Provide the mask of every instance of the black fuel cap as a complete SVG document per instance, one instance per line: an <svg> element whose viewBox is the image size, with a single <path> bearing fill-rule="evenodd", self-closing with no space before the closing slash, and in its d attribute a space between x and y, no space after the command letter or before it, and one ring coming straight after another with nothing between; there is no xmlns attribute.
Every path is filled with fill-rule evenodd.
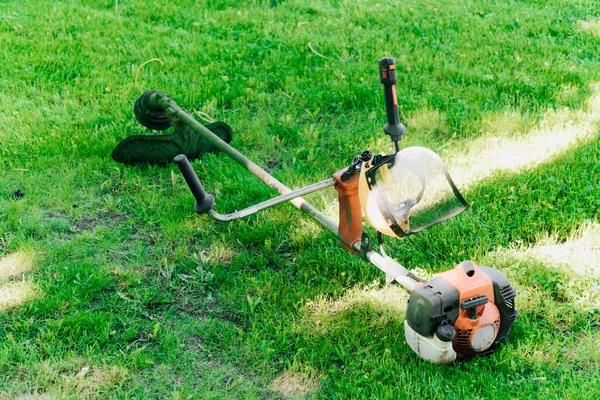
<svg viewBox="0 0 600 400"><path fill-rule="evenodd" d="M455 335L455 330L453 326L449 324L444 320L438 327L436 331L436 335L441 341L446 342L450 342L454 339Z"/></svg>

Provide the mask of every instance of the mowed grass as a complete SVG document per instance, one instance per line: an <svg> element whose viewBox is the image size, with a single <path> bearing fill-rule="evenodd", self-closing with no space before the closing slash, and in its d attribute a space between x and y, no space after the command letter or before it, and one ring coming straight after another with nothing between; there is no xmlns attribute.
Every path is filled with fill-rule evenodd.
<svg viewBox="0 0 600 400"><path fill-rule="evenodd" d="M138 0L98 1L4 0L0 6L0 398L415 398L600 398L600 225L600 141L597 124L600 120L600 4L594 0L516 1L404 1L397 4L362 1L176 1L158 3ZM407 296L399 286L385 286L382 272L339 248L335 238L288 204L227 225L194 214L192 197L175 168L130 168L111 161L110 152L122 137L149 133L134 120L132 106L141 90L163 89L190 112L199 111L229 123L235 131L233 144L287 185L297 187L327 178L363 150L388 151L391 145L381 132L386 119L376 62L383 56L397 57L399 104L408 132L402 145L426 145L441 154L473 208L452 220L403 241L388 241L388 253L428 278L467 259L499 269L518 290L519 317L508 342L490 356L451 366L433 366L415 357L404 341L403 322ZM208 191L217 195L217 211L229 212L273 196L273 192L223 155L211 154L193 163ZM336 219L336 195L333 190L306 197ZM26 194L21 200L11 194L18 188Z"/></svg>

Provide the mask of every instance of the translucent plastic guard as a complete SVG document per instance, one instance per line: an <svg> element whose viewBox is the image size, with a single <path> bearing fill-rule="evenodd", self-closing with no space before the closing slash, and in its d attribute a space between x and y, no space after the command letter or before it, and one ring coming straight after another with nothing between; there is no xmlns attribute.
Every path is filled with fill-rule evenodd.
<svg viewBox="0 0 600 400"><path fill-rule="evenodd" d="M469 206L456 187L449 174L443 162L435 152L423 147L409 147L399 152L381 165L372 167L367 173L367 180L376 204L391 229L399 236L405 236L419 231L446 220L460 213Z"/></svg>

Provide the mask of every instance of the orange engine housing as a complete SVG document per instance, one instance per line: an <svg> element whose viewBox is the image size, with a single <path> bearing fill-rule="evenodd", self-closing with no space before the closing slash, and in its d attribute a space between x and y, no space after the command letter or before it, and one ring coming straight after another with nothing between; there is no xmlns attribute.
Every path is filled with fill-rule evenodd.
<svg viewBox="0 0 600 400"><path fill-rule="evenodd" d="M492 352L495 344L503 341L507 338L518 315L514 300L517 295L507 279L499 272L489 267L479 267L470 261L464 261L453 269L440 274L432 280L418 284L411 293L407 309L405 334L412 349L423 358L437 363L456 358L463 359ZM449 347L455 355L451 358L446 351Z"/></svg>
<svg viewBox="0 0 600 400"><path fill-rule="evenodd" d="M508 336L518 314L514 300L517 294L508 281L501 273L490 267L479 267L471 261L463 261L453 269L440 274L432 280L418 284L411 293L406 311L406 322L410 329L405 331L417 353L426 358L437 351L432 347L427 351L421 351L419 346L441 346L448 343L458 359L464 359L479 354L492 353L494 344L504 341Z"/></svg>
<svg viewBox="0 0 600 400"><path fill-rule="evenodd" d="M453 347L460 358L471 356L484 351L491 347L498 335L500 324L500 313L495 304L493 281L472 262L465 261L452 270L439 274L438 278L444 280L458 291L460 308L459 315L453 325L456 332L453 342ZM464 310L462 306L471 299L482 298L487 297L487 303Z"/></svg>
<svg viewBox="0 0 600 400"><path fill-rule="evenodd" d="M477 308L477 312L478 318L474 320L469 318L467 310L462 311L454 325L456 333L453 343L453 347L458 355L469 356L486 351L493 343L498 335L500 322L500 315L496 306L492 303L488 303Z"/></svg>

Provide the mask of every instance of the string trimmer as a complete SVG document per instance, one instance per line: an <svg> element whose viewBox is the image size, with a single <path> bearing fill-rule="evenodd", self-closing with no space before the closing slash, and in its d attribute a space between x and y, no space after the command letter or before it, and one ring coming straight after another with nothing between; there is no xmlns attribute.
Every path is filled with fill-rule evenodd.
<svg viewBox="0 0 600 400"><path fill-rule="evenodd" d="M350 165L333 174L332 178L292 191L228 144L185 112L163 91L147 92L136 101L136 114L141 123L146 124L143 116L149 113L176 126L185 126L213 146L230 157L282 195L230 214L220 214L214 210L215 201L212 195L206 193L185 154L178 155L174 159L196 200L195 211L199 214L206 214L218 221L234 221L280 203L288 201L306 213L325 228L338 236L343 247L367 260L384 272L388 282L397 282L410 293L404 326L407 343L419 357L437 364L449 363L492 352L496 344L506 340L517 315L514 305L516 293L506 278L499 271L467 261L429 281L422 280L384 253L382 235L403 238L451 218L466 209L468 205L452 180L443 162L437 154L423 147L410 147L400 150L399 142L406 131L399 118L395 85L396 73L393 58L385 58L379 61L380 79L384 89L387 120L384 130L392 140L392 154L374 154L368 150L355 157ZM300 196L329 187L336 187L339 201L339 223L334 222ZM378 233L380 253L374 250L368 234L363 231L363 216Z"/></svg>

